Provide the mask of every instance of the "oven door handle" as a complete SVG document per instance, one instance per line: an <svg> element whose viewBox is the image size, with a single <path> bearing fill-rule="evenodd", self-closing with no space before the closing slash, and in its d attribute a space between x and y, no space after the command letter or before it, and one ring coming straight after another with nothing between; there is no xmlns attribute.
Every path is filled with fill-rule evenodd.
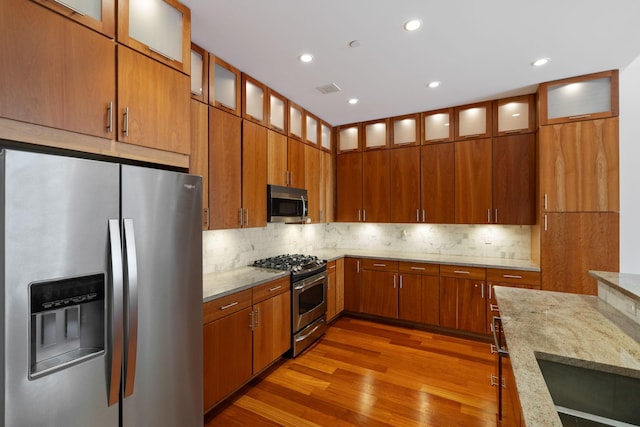
<svg viewBox="0 0 640 427"><path fill-rule="evenodd" d="M323 319L319 319L321 320L320 324L319 324L312 329L311 331L304 335L296 338L295 341L298 342L303 341L306 339L320 328L325 322Z"/></svg>
<svg viewBox="0 0 640 427"><path fill-rule="evenodd" d="M323 274L322 276L318 277L313 280L309 282L306 282L306 284L304 280L301 284L294 287L294 290L298 291L302 290L302 291L306 290L311 287L316 285L317 283L322 281L326 279L326 275Z"/></svg>

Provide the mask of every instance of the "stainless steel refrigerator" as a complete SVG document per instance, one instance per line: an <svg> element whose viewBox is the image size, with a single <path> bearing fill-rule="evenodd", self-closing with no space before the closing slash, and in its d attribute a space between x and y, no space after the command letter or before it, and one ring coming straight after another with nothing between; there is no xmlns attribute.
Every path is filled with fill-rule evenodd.
<svg viewBox="0 0 640 427"><path fill-rule="evenodd" d="M0 267L2 286L0 309L1 378L0 425L8 427L152 427L202 426L202 283L201 178L173 172L86 159L2 149L0 153L0 239L2 243Z"/></svg>

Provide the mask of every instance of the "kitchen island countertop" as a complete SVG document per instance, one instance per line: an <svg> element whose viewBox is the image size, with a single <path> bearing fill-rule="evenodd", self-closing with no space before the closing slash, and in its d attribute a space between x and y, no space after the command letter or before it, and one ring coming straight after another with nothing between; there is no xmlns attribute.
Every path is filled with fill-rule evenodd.
<svg viewBox="0 0 640 427"><path fill-rule="evenodd" d="M503 287L496 287L495 292L500 310L501 319L521 405L524 425L529 426L562 426L561 422L537 362L536 356L549 360L640 378L640 326L597 296L578 295L574 294Z"/></svg>

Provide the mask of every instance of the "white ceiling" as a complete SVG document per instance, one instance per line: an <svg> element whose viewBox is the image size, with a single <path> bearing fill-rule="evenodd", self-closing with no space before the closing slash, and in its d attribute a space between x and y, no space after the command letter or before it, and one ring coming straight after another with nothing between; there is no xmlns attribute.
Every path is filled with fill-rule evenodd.
<svg viewBox="0 0 640 427"><path fill-rule="evenodd" d="M332 125L337 125L436 109L533 92L539 82L612 69L623 69L640 55L640 0L630 0L391 0L181 0L191 8L192 41L280 93ZM404 32L403 25L410 17L423 20L423 27L414 33ZM333 82L341 88L341 92L323 95L315 88ZM552 58L545 67L533 68L530 62L542 57ZM314 54L314 61L305 65L297 59L304 52ZM438 89L428 89L427 83L436 80L443 82ZM351 40L360 40L359 48L348 47ZM353 106L346 102L354 96L361 101Z"/></svg>

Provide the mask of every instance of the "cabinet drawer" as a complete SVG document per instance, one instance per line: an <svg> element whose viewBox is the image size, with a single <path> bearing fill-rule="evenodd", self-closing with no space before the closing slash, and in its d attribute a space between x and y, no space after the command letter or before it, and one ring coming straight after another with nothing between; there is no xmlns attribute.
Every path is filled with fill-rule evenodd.
<svg viewBox="0 0 640 427"><path fill-rule="evenodd" d="M291 289L290 278L291 277L287 276L258 286L253 288L253 302L254 304L279 294L283 293Z"/></svg>
<svg viewBox="0 0 640 427"><path fill-rule="evenodd" d="M239 292L216 299L205 303L203 307L203 323L206 324L243 309L251 305L251 289L247 289Z"/></svg>
<svg viewBox="0 0 640 427"><path fill-rule="evenodd" d="M410 273L426 275L438 275L441 267L437 264L433 264L417 262L399 262L399 271L405 273Z"/></svg>
<svg viewBox="0 0 640 427"><path fill-rule="evenodd" d="M505 269L488 268L487 271L487 282L493 282L510 283L519 284L540 285L540 272Z"/></svg>
<svg viewBox="0 0 640 427"><path fill-rule="evenodd" d="M336 260L327 262L327 273L331 273L335 271L336 269Z"/></svg>
<svg viewBox="0 0 640 427"><path fill-rule="evenodd" d="M463 266L449 265L440 265L440 276L446 277L461 278L475 280L485 280L486 272L486 268L474 267Z"/></svg>
<svg viewBox="0 0 640 427"><path fill-rule="evenodd" d="M371 259L363 259L362 261L363 269L369 270L392 271L398 271L398 261L381 260Z"/></svg>

